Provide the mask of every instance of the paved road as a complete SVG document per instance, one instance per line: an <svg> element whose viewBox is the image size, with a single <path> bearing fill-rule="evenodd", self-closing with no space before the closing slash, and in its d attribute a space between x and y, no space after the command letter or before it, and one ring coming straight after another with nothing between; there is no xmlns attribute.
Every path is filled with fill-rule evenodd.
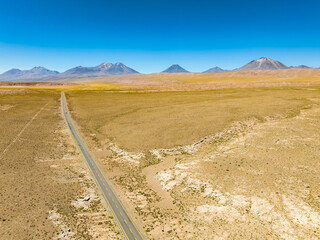
<svg viewBox="0 0 320 240"><path fill-rule="evenodd" d="M121 202L116 195L109 181L105 176L93 158L90 154L86 146L82 140L78 131L73 122L68 110L65 94L62 92L61 96L62 108L64 116L68 126L71 131L74 138L80 149L95 180L101 192L105 202L109 205L113 212L113 215L125 236L126 239L135 240L141 240L145 239L134 224Z"/></svg>

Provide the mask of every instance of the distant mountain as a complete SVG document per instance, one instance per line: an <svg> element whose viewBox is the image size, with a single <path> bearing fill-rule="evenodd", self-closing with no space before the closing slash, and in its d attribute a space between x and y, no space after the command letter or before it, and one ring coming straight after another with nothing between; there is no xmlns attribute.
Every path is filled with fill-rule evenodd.
<svg viewBox="0 0 320 240"><path fill-rule="evenodd" d="M215 73L226 72L227 70L222 69L218 67L214 67L212 68L211 68L203 72L204 73Z"/></svg>
<svg viewBox="0 0 320 240"><path fill-rule="evenodd" d="M12 69L7 71L2 74L0 74L1 77L6 77L10 78L16 76L18 77L22 75L23 73L24 72L19 69L14 68Z"/></svg>
<svg viewBox="0 0 320 240"><path fill-rule="evenodd" d="M96 76L103 75L121 75L134 74L138 74L138 72L133 69L128 67L125 65L121 63L116 63L114 64L106 62L94 67L85 67L79 66L68 70L61 74L64 75L98 75Z"/></svg>
<svg viewBox="0 0 320 240"><path fill-rule="evenodd" d="M288 68L302 68L307 69L312 68L305 65L300 65L298 66L291 66Z"/></svg>
<svg viewBox="0 0 320 240"><path fill-rule="evenodd" d="M98 71L93 67L86 67L79 66L72 68L60 74L65 75L80 75L84 74L97 73Z"/></svg>
<svg viewBox="0 0 320 240"><path fill-rule="evenodd" d="M177 64L174 64L168 68L167 69L162 72L164 73L185 73L189 72Z"/></svg>
<svg viewBox="0 0 320 240"><path fill-rule="evenodd" d="M140 73L133 69L128 67L125 65L121 63L109 64L111 63L103 63L98 66L99 70L100 68L102 72L107 73L111 75L122 75L133 74L137 74Z"/></svg>
<svg viewBox="0 0 320 240"><path fill-rule="evenodd" d="M43 67L35 67L29 70L12 69L2 74L0 74L0 80L4 81L21 80L33 79L37 79L50 76L54 76L60 73L56 71L49 70Z"/></svg>
<svg viewBox="0 0 320 240"><path fill-rule="evenodd" d="M133 69L128 67L121 63L116 63L114 64L106 62L94 67L85 67L79 66L68 70L63 73L60 73L56 71L52 71L42 67L35 67L29 70L12 69L0 75L0 81L22 81L26 80L30 81L35 80L40 81L61 80L69 78L78 78L101 76L120 75L135 74L139 73Z"/></svg>
<svg viewBox="0 0 320 240"><path fill-rule="evenodd" d="M255 60L254 60L240 68L234 70L242 71L247 70L269 70L284 69L288 69L288 67L282 63L278 61L269 58L263 57L262 58Z"/></svg>

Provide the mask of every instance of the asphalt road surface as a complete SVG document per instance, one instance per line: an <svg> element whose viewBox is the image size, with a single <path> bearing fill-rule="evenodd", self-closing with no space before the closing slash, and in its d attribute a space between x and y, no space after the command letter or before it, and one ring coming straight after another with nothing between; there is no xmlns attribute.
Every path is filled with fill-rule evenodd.
<svg viewBox="0 0 320 240"><path fill-rule="evenodd" d="M66 99L64 92L62 92L61 97L62 108L65 119L68 126L71 131L72 135L81 151L88 166L101 192L105 202L109 205L113 213L114 218L117 222L123 233L126 239L135 240L141 240L146 239L142 235L129 216L121 202L116 195L109 181L106 177L101 170L98 165L90 154L86 146L82 140L78 131L73 122L68 109Z"/></svg>

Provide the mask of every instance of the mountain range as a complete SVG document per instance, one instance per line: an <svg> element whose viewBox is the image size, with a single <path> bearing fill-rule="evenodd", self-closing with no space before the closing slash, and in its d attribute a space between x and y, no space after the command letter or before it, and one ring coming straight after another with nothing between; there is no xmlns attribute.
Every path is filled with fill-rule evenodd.
<svg viewBox="0 0 320 240"><path fill-rule="evenodd" d="M303 69L316 69L314 67L310 67L305 65L300 65L298 66L291 66L288 68L293 68L300 69L298 68Z"/></svg>
<svg viewBox="0 0 320 240"><path fill-rule="evenodd" d="M35 67L29 70L22 70L14 68L0 75L0 81L23 81L27 80L32 81L32 80L41 81L59 80L71 78L79 78L103 76L119 75L140 74L137 71L127 66L122 63L117 63L113 64L111 63L106 62L94 67L88 67L78 66L70 69L62 73L44 68L45 67ZM266 57L261 57L263 58L256 59L241 67L233 70L234 71L259 70L275 70L279 69L300 68L307 68L316 69L316 68L303 65L286 67L287 66L280 62ZM177 64L173 64L161 73L190 73L188 71ZM219 73L229 71L219 68L221 67L214 67L202 72L205 73Z"/></svg>
<svg viewBox="0 0 320 240"><path fill-rule="evenodd" d="M62 73L55 71L49 70L43 67L35 67L29 70L12 69L0 75L0 81L9 81L30 80L52 80L63 79L69 77L87 77L102 76L119 75L138 74L138 72L133 69L128 67L121 63L116 63L114 64L106 62L94 67L85 67L79 66L68 70Z"/></svg>
<svg viewBox="0 0 320 240"><path fill-rule="evenodd" d="M135 69L130 68L125 65L121 63L117 63L113 64L111 63L106 62L94 67L85 67L79 66L68 70L61 74L64 75L81 75L85 74L90 75L122 75L132 74L136 74L140 73L134 70Z"/></svg>
<svg viewBox="0 0 320 240"><path fill-rule="evenodd" d="M29 70L12 69L2 74L0 74L0 80L8 80L8 81L12 80L29 79L36 78L40 78L50 76L54 76L60 73L56 71L49 70L43 67L35 67Z"/></svg>
<svg viewBox="0 0 320 240"><path fill-rule="evenodd" d="M259 70L276 70L280 69L299 68L312 68L307 66L303 65L287 67L286 65L278 61L265 57L261 57L261 58L254 60L243 66L232 71L238 71ZM162 72L165 73L172 73L189 72L177 64L174 64L167 69ZM225 70L221 68L216 66L205 71L202 73L217 73L226 72L230 70Z"/></svg>

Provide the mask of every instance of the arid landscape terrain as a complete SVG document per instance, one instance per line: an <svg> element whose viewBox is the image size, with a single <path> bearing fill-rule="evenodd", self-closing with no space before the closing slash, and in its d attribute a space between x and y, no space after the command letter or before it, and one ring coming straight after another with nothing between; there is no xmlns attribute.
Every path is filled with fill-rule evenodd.
<svg viewBox="0 0 320 240"><path fill-rule="evenodd" d="M55 91L12 89L1 89L0 94L0 127L1 131L0 152L1 171L0 178L0 195L1 199L0 216L0 239L90 239L98 237L102 239L120 239L120 233L115 229L112 217L105 209L99 198L99 193L70 136L61 114L60 103L60 92Z"/></svg>
<svg viewBox="0 0 320 240"><path fill-rule="evenodd" d="M0 236L4 239L121 239L121 232L113 220L112 213L101 200L99 191L73 140L62 116L60 99L61 91L65 92L71 115L89 149L111 182L119 197L138 226L149 239L320 239L320 223L319 151L320 97L320 70L310 69L287 69L283 70L196 74L190 73L117 76L57 84L44 83L30 84L2 84L0 88L1 140L0 144L1 182Z"/></svg>

